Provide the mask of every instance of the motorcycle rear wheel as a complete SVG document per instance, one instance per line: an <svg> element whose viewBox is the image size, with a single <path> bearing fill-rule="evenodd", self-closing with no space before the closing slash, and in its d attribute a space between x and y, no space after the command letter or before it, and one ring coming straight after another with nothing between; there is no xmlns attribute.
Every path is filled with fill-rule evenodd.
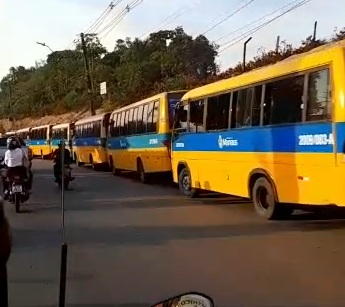
<svg viewBox="0 0 345 307"><path fill-rule="evenodd" d="M21 200L19 195L18 194L14 194L14 198L15 208L16 213L20 213Z"/></svg>

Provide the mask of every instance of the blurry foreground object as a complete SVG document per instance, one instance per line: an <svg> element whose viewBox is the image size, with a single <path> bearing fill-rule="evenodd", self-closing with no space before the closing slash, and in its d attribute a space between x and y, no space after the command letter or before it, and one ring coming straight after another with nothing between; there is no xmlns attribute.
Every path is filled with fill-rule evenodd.
<svg viewBox="0 0 345 307"><path fill-rule="evenodd" d="M190 292L190 293L181 294L163 301L156 304L150 307L214 307L214 303L212 299L206 295L201 293L194 292Z"/></svg>
<svg viewBox="0 0 345 307"><path fill-rule="evenodd" d="M6 265L10 255L11 254L12 242L9 224L5 216L4 209L4 205L3 207L4 201L0 196L0 307L8 307L8 286L7 273L7 269Z"/></svg>

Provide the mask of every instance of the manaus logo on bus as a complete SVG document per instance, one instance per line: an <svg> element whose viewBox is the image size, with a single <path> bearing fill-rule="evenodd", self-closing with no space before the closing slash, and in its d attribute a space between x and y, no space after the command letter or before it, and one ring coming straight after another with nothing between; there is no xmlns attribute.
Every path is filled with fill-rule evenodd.
<svg viewBox="0 0 345 307"><path fill-rule="evenodd" d="M238 146L238 140L234 139L230 137L223 138L220 134L218 140L218 145L220 149L227 147Z"/></svg>

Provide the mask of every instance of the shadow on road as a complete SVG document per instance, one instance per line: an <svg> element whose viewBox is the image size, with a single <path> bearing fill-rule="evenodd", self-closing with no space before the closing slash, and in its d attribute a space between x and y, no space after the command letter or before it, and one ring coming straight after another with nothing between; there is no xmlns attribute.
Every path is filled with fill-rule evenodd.
<svg viewBox="0 0 345 307"><path fill-rule="evenodd" d="M265 236L285 232L306 232L341 229L345 229L345 220L326 220L312 221L304 220L302 221L287 221L260 223L261 224L245 223L236 225L198 226L167 226L163 227L159 226L155 227L151 226L146 227L142 226L108 227L104 227L90 228L86 227L68 226L67 233L68 241L73 245L104 245L108 246L125 245L148 245L153 246L166 244L171 241L222 238L244 237L253 236ZM57 231L28 229L18 229L14 231L15 243L14 250L18 250L30 248L38 249L55 248L59 246L59 234Z"/></svg>

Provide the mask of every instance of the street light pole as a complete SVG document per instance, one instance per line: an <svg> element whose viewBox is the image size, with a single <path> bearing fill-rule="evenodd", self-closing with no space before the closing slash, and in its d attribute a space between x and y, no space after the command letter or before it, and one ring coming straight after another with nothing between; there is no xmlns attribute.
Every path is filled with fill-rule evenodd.
<svg viewBox="0 0 345 307"><path fill-rule="evenodd" d="M53 53L54 52L49 46L44 43L38 42L36 42L37 44L47 48Z"/></svg>

